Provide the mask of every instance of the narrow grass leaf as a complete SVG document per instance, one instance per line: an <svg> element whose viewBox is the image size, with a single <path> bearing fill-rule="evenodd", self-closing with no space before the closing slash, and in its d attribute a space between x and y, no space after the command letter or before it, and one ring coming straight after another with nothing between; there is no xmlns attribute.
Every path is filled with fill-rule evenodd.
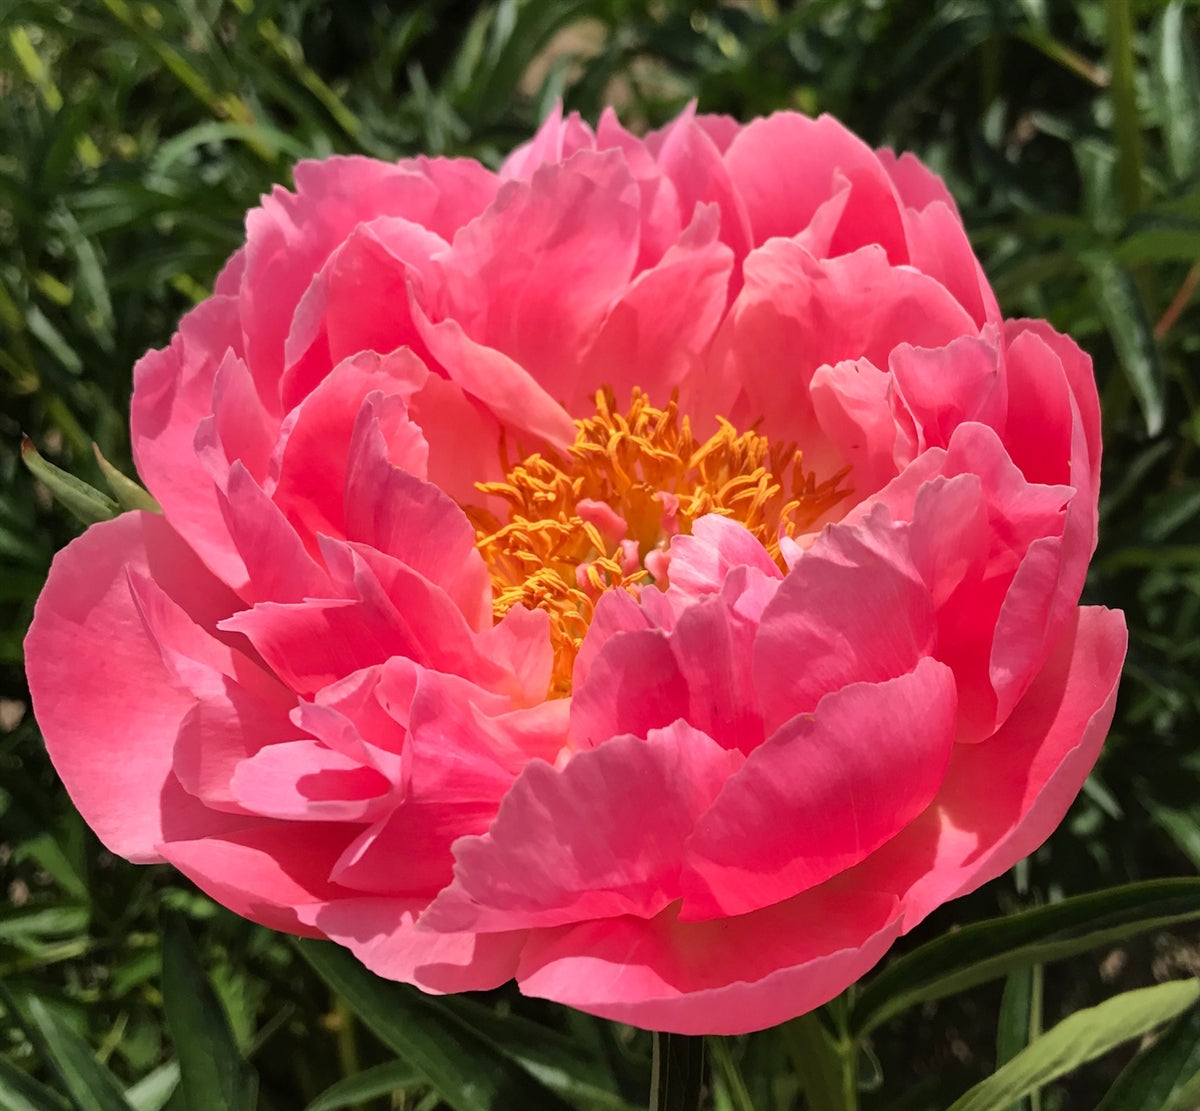
<svg viewBox="0 0 1200 1111"><path fill-rule="evenodd" d="M111 1073L96 1061L90 1048L78 1034L67 1026L36 996L28 1000L28 1014L39 1035L49 1066L80 1111L131 1111L120 1086Z"/></svg>
<svg viewBox="0 0 1200 1111"><path fill-rule="evenodd" d="M55 499L83 524L88 525L115 517L120 509L117 503L100 491L44 459L29 439L24 438L21 450L22 460L31 472L48 488Z"/></svg>
<svg viewBox="0 0 1200 1111"><path fill-rule="evenodd" d="M180 1067L184 1104L192 1111L209 1111L215 1107L225 1111L254 1111L256 1106L257 1076L242 1056L225 1013L201 965L199 955L182 918L177 912L164 913L162 971L164 1010Z"/></svg>
<svg viewBox="0 0 1200 1111"><path fill-rule="evenodd" d="M1065 958L1154 929L1200 919L1200 878L1140 882L1068 899L1051 905L970 925L928 943L897 960L869 982L858 997L851 1016L852 1030L860 1036L914 1005L960 992L1018 969Z"/></svg>
<svg viewBox="0 0 1200 1111"><path fill-rule="evenodd" d="M948 1111L1005 1111L1011 1102L1038 1090L1046 1084L1101 1056L1122 1043L1141 1036L1192 1006L1200 995L1200 981L1185 979L1120 994L1096 1006L1071 1015L1035 1041L1021 1053L954 1103Z"/></svg>
<svg viewBox="0 0 1200 1111"><path fill-rule="evenodd" d="M406 1061L396 1060L379 1065L336 1082L308 1105L305 1111L334 1111L424 1085L422 1075Z"/></svg>
<svg viewBox="0 0 1200 1111"><path fill-rule="evenodd" d="M35 1080L13 1065L4 1056L0 1055L0 1106L9 1111L71 1111L71 1105L59 1093Z"/></svg>
<svg viewBox="0 0 1200 1111"><path fill-rule="evenodd" d="M1097 1106L1095 1111L1163 1111L1184 1092L1190 1081L1200 1074L1200 1008L1194 1008L1181 1016L1152 1046L1140 1053L1129 1063Z"/></svg>
<svg viewBox="0 0 1200 1111"><path fill-rule="evenodd" d="M1200 149L1195 138L1200 132L1200 66L1197 62L1196 50L1188 31L1183 3L1173 0L1162 12L1155 26L1152 49L1152 83L1164 137L1169 164L1174 178L1181 182L1190 179L1200 167Z"/></svg>
<svg viewBox="0 0 1200 1111"><path fill-rule="evenodd" d="M1121 366L1142 411L1147 435L1154 437L1162 431L1165 417L1165 373L1151 324L1131 272L1108 257L1089 260L1089 276L1101 315L1110 334Z"/></svg>
<svg viewBox="0 0 1200 1111"><path fill-rule="evenodd" d="M294 942L304 958L380 1040L420 1072L423 1078L440 1093L445 1102L458 1111L483 1111L511 1107L535 1107L551 1111L569 1106L478 1035L463 1026L418 991L375 977L346 951L330 943L299 939Z"/></svg>

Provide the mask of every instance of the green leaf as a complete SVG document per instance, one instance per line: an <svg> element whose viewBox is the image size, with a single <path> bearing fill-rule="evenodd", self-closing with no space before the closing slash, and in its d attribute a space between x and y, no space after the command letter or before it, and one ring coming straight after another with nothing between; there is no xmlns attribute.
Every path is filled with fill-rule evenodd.
<svg viewBox="0 0 1200 1111"><path fill-rule="evenodd" d="M998 1024L996 1058L997 1068L1013 1059L1041 1034L1042 1008L1042 965L1034 965L1009 972L1002 999ZM1038 1111L1025 1102L1015 1101L1006 1111Z"/></svg>
<svg viewBox="0 0 1200 1111"><path fill-rule="evenodd" d="M910 1007L962 991L1017 969L1061 959L1151 930L1200 918L1200 877L1136 883L1068 899L1052 905L977 923L931 941L897 960L869 982L857 998L851 1017L851 1031L860 1036Z"/></svg>
<svg viewBox="0 0 1200 1111"><path fill-rule="evenodd" d="M454 1020L444 1007L412 988L380 979L363 967L349 952L331 943L298 938L295 943L302 956L380 1040L416 1069L455 1111L499 1111L503 1108L535 1107L549 1111L569 1106L494 1048L490 1043Z"/></svg>
<svg viewBox="0 0 1200 1111"><path fill-rule="evenodd" d="M153 1070L134 1085L126 1089L125 1096L134 1111L161 1111L167 1104L178 1088L180 1079L180 1068L178 1062L170 1061Z"/></svg>
<svg viewBox="0 0 1200 1111"><path fill-rule="evenodd" d="M93 443L93 449L98 465L116 500L124 510L142 510L161 513L161 507L145 488L124 474L104 457L97 445Z"/></svg>
<svg viewBox="0 0 1200 1111"><path fill-rule="evenodd" d="M1200 150L1195 139L1200 132L1200 68L1185 20L1184 4L1176 0L1166 6L1156 24L1153 39L1152 54L1157 63L1153 70L1153 86L1171 172L1177 181L1186 181L1192 177L1200 166Z"/></svg>
<svg viewBox="0 0 1200 1111"><path fill-rule="evenodd" d="M339 1081L327 1089L307 1106L306 1111L333 1111L394 1093L399 1090L407 1090L424 1083L420 1073L411 1065L404 1061L396 1060L379 1065Z"/></svg>
<svg viewBox="0 0 1200 1111"><path fill-rule="evenodd" d="M1071 1015L1034 1042L1014 1059L969 1091L952 1105L949 1111L1004 1111L1013 1100L1021 1098L1131 1039L1139 1037L1191 1007L1200 996L1200 981L1184 979L1124 993Z"/></svg>
<svg viewBox="0 0 1200 1111"><path fill-rule="evenodd" d="M0 1106L9 1111L71 1111L71 1106L59 1093L35 1080L10 1063L6 1057L0 1055Z"/></svg>
<svg viewBox="0 0 1200 1111"><path fill-rule="evenodd" d="M536 1079L572 1102L582 1102L593 1108L631 1109L631 1105L616 1091L616 1080L607 1065L582 1049L577 1041L538 1023L513 1015L499 1015L488 1008L465 997L444 997L437 1004L474 1033L488 1041L494 1048L520 1065ZM648 1072L644 1079L638 1076L635 1081L641 1085L648 1083Z"/></svg>
<svg viewBox="0 0 1200 1111"><path fill-rule="evenodd" d="M166 910L163 917L163 942L162 971L164 1011L179 1063L185 1105L193 1111L210 1111L213 1107L226 1111L255 1111L258 1076L243 1058L233 1035L228 1019L202 967L197 949L188 932L182 915Z"/></svg>
<svg viewBox="0 0 1200 1111"><path fill-rule="evenodd" d="M32 1028L26 1028L32 1040L80 1111L131 1111L120 1086L111 1073L96 1061L90 1048L80 1036L67 1026L37 997L29 997L27 1006Z"/></svg>
<svg viewBox="0 0 1200 1111"><path fill-rule="evenodd" d="M1121 367L1142 410L1147 434L1152 437L1162 432L1165 412L1165 373L1156 339L1135 281L1129 270L1109 258L1098 257L1087 260L1090 281L1101 315L1113 341Z"/></svg>
<svg viewBox="0 0 1200 1111"><path fill-rule="evenodd" d="M117 503L93 487L44 459L29 439L24 438L21 449L22 460L35 477L45 484L55 498L83 524L87 525L114 518L119 510Z"/></svg>
<svg viewBox="0 0 1200 1111"><path fill-rule="evenodd" d="M1127 1065L1097 1107L1095 1111L1162 1111L1183 1093L1190 1081L1200 1075L1200 1008L1194 1008L1183 1015L1148 1049L1140 1053Z"/></svg>

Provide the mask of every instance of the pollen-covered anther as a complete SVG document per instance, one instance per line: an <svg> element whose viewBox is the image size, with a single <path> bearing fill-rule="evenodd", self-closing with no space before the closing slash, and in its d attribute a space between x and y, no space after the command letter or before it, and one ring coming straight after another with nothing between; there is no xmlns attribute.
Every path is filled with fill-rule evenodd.
<svg viewBox="0 0 1200 1111"><path fill-rule="evenodd" d="M476 484L481 494L507 504L506 520L486 508L465 508L477 531L477 545L492 575L494 617L499 620L515 605L544 609L550 614L555 660L552 694L569 695L574 660L601 594L621 588L637 596L648 582L665 588L671 537L690 533L693 520L713 512L743 523L781 566L780 539L811 527L849 494L845 470L821 482L804 472L802 456L795 444L774 445L754 430L742 432L720 417L716 433L698 443L687 415L681 417L674 397L660 410L635 388L628 412L618 413L611 389L596 393L596 415L575 420L577 439L563 454L550 450L534 453L507 470L504 480Z"/></svg>

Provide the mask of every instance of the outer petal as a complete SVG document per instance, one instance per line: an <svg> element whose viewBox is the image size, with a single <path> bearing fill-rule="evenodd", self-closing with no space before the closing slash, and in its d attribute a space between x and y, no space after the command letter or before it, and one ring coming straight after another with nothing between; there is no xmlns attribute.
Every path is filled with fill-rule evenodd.
<svg viewBox="0 0 1200 1111"><path fill-rule="evenodd" d="M877 963L900 931L901 917L894 897L826 885L755 914L709 922L680 923L669 910L650 921L629 917L534 933L523 951L517 975L523 993L552 999L603 1017L656 1030L694 1034L737 1034L769 1027L828 1002Z"/></svg>
<svg viewBox="0 0 1200 1111"><path fill-rule="evenodd" d="M939 662L925 658L911 674L878 684L856 683L826 695L811 714L792 720L751 754L745 766L730 779L688 843L681 919L712 918L755 911L822 883L860 861L899 832L936 796L949 762L954 738L955 689L952 672Z"/></svg>
<svg viewBox="0 0 1200 1111"><path fill-rule="evenodd" d="M129 513L93 527L56 555L25 643L28 676L34 707L54 763L76 806L109 849L137 862L157 861L165 823L170 822L176 835L202 837L229 827L229 817L209 811L180 790L172 772L172 749L177 729L195 698L175 685L131 595L125 572L127 567L153 579L189 609L193 618L210 629L219 611L238 604L161 517L147 513ZM87 667L79 667L80 652L87 653Z"/></svg>
<svg viewBox="0 0 1200 1111"><path fill-rule="evenodd" d="M1127 639L1123 614L1096 607L1081 608L1046 665L996 736L978 745L957 745L941 790L929 809L900 835L846 877L861 888L894 891L903 901L906 931L941 904L970 891L1002 873L1041 844L1063 818L1093 766L1111 722Z"/></svg>
<svg viewBox="0 0 1200 1111"><path fill-rule="evenodd" d="M368 969L386 978L411 983L432 994L491 989L512 978L516 970L519 954L527 935L524 931L504 934L440 933L416 928L416 920L426 901L422 899L354 897L299 908L298 916L313 929L351 950Z"/></svg>
<svg viewBox="0 0 1200 1111"><path fill-rule="evenodd" d="M675 899L683 847L698 817L705 811L742 758L685 723L678 722L643 739L632 736L615 737L594 750L578 753L560 773L541 761L528 765L506 796L486 836L460 840L455 846L455 882L437 898L421 920L422 926L439 931L480 930L487 932L549 926L628 913L650 918Z"/></svg>

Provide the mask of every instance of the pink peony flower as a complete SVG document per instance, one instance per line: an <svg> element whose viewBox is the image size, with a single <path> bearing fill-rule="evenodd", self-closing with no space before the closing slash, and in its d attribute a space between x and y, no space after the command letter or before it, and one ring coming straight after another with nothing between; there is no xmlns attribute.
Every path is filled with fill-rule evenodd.
<svg viewBox="0 0 1200 1111"><path fill-rule="evenodd" d="M759 1029L820 1005L858 978L936 906L997 876L1047 838L1081 787L1109 725L1127 636L1120 613L1077 605L1096 535L1100 431L1090 360L1043 322L1003 321L943 183L913 158L872 151L832 119L780 114L745 125L689 112L642 141L606 113L596 129L557 114L496 173L465 160L340 158L297 166L295 193L277 189L247 216L247 240L169 345L137 364L131 430L138 468L164 514L129 513L90 529L56 558L26 643L30 686L52 758L79 809L111 850L137 862L169 861L232 910L271 927L338 941L379 974L438 992L490 988L515 976L524 992L645 1027L711 1034Z"/></svg>

